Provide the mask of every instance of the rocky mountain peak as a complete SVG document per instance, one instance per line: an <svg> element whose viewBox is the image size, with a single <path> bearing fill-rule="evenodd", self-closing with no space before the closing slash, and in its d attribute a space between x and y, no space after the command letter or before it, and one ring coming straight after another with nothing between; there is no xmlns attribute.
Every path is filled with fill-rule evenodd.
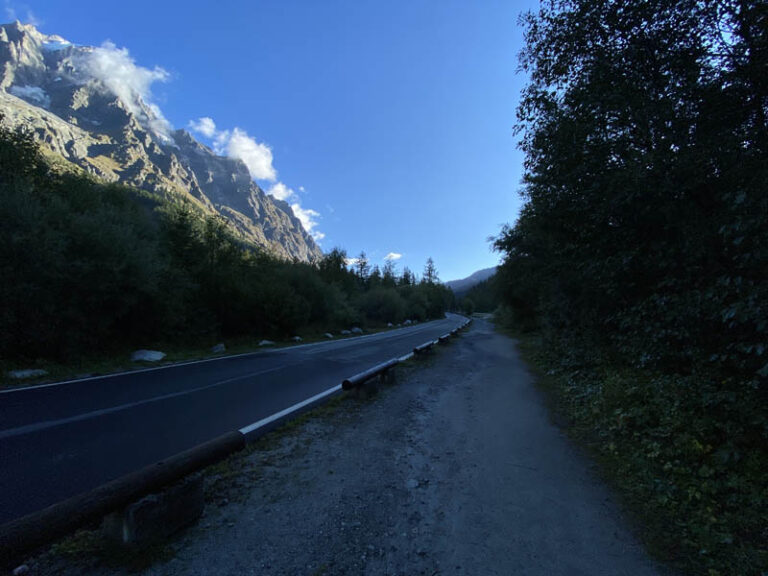
<svg viewBox="0 0 768 576"><path fill-rule="evenodd" d="M28 127L44 147L91 173L110 181L117 181L148 190L187 198L209 213L222 215L234 231L245 240L280 257L309 261L320 257L322 252L288 205L264 193L252 179L243 161L218 155L184 130L173 130L157 108L145 102L140 93L129 84L119 82L114 75L114 64L111 59L119 51L109 46L98 48L75 45L59 36L42 34L33 26L14 22L0 26L0 110L7 125ZM148 71L159 76L163 71Z"/></svg>

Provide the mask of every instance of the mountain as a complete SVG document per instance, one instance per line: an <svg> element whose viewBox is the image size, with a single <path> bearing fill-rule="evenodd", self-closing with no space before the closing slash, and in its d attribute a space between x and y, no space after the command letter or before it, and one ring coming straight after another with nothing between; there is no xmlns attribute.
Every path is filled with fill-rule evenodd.
<svg viewBox="0 0 768 576"><path fill-rule="evenodd" d="M496 267L492 267L477 271L467 277L462 279L449 281L445 283L457 295L462 294L481 282L488 279L496 274Z"/></svg>
<svg viewBox="0 0 768 576"><path fill-rule="evenodd" d="M130 83L120 82L121 68L103 58L103 49L75 45L58 36L42 34L33 26L16 22L0 26L0 110L5 126L29 128L43 149L98 177L192 202L207 213L222 215L238 237L281 258L309 261L323 256L321 250L296 216L288 203L266 194L253 180L245 163L240 160L218 155L183 130L173 130L158 108L144 101ZM128 79L138 83L150 80L140 77ZM142 70L147 75L157 72Z"/></svg>

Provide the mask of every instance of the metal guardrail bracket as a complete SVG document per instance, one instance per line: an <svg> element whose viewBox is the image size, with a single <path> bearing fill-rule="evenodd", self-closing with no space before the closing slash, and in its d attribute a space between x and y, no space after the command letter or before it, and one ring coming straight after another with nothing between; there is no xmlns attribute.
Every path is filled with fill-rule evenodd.
<svg viewBox="0 0 768 576"><path fill-rule="evenodd" d="M415 355L418 355L427 352L434 346L435 342L436 341L430 341L419 346L415 347L413 351Z"/></svg>
<svg viewBox="0 0 768 576"><path fill-rule="evenodd" d="M399 358L395 358L375 366L370 369L352 376L346 379L342 383L342 388L345 390L350 390L359 386L363 383L386 372L391 368L397 365L399 362Z"/></svg>

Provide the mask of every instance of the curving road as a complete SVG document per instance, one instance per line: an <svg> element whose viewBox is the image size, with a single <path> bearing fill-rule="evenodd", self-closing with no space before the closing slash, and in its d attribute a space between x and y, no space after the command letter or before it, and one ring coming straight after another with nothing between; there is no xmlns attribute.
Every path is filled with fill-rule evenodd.
<svg viewBox="0 0 768 576"><path fill-rule="evenodd" d="M406 354L416 346L440 336L464 323L462 317L450 314L444 319L373 335L265 351L56 384L0 391L0 524L28 514L228 432L238 430L339 384L342 379L386 360Z"/></svg>

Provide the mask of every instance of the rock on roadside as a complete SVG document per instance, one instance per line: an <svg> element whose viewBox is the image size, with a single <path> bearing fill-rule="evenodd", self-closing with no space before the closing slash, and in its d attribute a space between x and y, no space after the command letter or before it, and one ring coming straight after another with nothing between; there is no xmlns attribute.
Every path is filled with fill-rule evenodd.
<svg viewBox="0 0 768 576"><path fill-rule="evenodd" d="M135 362L141 361L146 362L156 362L161 360L167 355L161 351L149 350L138 350L133 352L131 356L131 360Z"/></svg>
<svg viewBox="0 0 768 576"><path fill-rule="evenodd" d="M18 380L23 379L37 378L38 377L46 376L49 373L45 370L39 369L26 369L20 370L10 371L6 373L9 378Z"/></svg>

